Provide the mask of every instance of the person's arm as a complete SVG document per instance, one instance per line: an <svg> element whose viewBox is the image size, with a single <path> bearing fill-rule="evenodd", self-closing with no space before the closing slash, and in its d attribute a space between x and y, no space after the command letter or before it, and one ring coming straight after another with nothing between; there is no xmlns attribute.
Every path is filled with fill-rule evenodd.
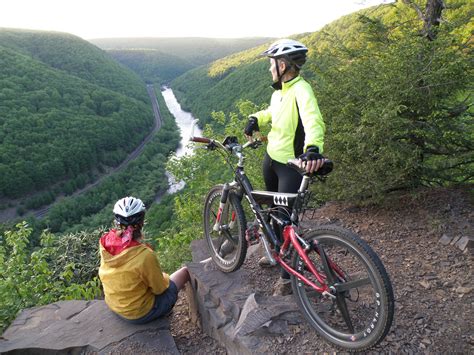
<svg viewBox="0 0 474 355"><path fill-rule="evenodd" d="M270 107L266 109L250 115L249 117L255 117L257 120L259 126L263 126L268 124L271 120L272 116L271 115Z"/></svg>
<svg viewBox="0 0 474 355"><path fill-rule="evenodd" d="M140 272L143 282L149 286L154 294L158 295L164 292L169 286L169 275L161 271L161 267L156 254L151 251L147 250L142 268Z"/></svg>
<svg viewBox="0 0 474 355"><path fill-rule="evenodd" d="M247 124L244 130L245 135L248 137L252 137L254 132L259 132L260 130L260 125L263 125L267 123L271 120L271 115L269 107L268 109L260 111L256 113L249 116L249 119Z"/></svg>
<svg viewBox="0 0 474 355"><path fill-rule="evenodd" d="M304 90L299 90L297 93L297 103L305 134L304 153L311 146L318 148L320 154L323 152L324 145L325 125L319 109L317 101L309 84Z"/></svg>

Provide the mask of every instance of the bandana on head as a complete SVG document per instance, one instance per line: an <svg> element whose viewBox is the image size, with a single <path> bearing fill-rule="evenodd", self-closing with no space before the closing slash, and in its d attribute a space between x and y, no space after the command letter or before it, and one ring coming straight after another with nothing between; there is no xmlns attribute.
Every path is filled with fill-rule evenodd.
<svg viewBox="0 0 474 355"><path fill-rule="evenodd" d="M133 230L134 230L132 226L128 226L123 232L121 237L117 236L117 230L113 229L111 230L100 238L100 241L102 245L109 253L113 255L117 255L126 249L135 246L140 245L141 243L133 239Z"/></svg>

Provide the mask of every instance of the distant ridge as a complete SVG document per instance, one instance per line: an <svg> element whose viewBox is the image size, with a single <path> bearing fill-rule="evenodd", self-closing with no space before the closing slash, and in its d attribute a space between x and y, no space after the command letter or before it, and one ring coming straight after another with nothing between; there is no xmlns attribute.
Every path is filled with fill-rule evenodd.
<svg viewBox="0 0 474 355"><path fill-rule="evenodd" d="M168 37L132 37L130 38L101 38L88 40L92 43L105 50L157 50L171 56L176 56L187 61L193 66L197 66L209 63L215 60L237 52L255 47L264 43L270 42L273 38L265 37L233 38L217 38L195 37L180 37L176 38Z"/></svg>

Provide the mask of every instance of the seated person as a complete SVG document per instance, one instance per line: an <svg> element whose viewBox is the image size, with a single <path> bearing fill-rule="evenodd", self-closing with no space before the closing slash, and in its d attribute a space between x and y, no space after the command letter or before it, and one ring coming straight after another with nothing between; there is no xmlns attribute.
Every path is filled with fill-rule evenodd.
<svg viewBox="0 0 474 355"><path fill-rule="evenodd" d="M99 271L99 276L103 285L105 301L109 308L121 318L133 324L143 324L169 314L177 300L178 291L184 287L185 283L189 281L189 274L187 268L183 267L170 276L162 272L157 256L149 245L143 242L142 228L144 223L145 211L145 206L141 200L133 197L125 197L116 202L113 211L117 228L109 231L100 238L100 249L101 261Z"/></svg>

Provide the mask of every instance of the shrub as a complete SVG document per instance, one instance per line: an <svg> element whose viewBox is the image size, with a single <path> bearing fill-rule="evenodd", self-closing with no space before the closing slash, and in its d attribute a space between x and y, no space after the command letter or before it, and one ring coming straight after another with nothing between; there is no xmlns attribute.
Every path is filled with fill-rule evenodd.
<svg viewBox="0 0 474 355"><path fill-rule="evenodd" d="M47 304L61 300L80 299L91 300L101 295L100 280L96 277L78 284L72 280L75 276L76 266L74 262L67 263L60 269L56 270L54 266L57 262L59 253L64 251L57 246L58 241L54 235L46 231L42 233L40 240L40 247L33 251L28 250L29 240L32 230L25 221L16 225L16 230L6 231L0 242L0 330L3 331L16 316L19 311L25 308Z"/></svg>

